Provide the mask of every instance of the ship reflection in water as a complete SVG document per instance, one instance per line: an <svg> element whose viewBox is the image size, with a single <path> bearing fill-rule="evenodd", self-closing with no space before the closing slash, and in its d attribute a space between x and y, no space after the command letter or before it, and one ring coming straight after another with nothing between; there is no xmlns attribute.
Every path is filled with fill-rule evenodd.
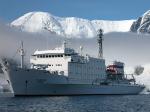
<svg viewBox="0 0 150 112"><path fill-rule="evenodd" d="M0 98L0 112L150 112L150 96L148 95L124 95L126 96L118 95L109 95L111 96L103 95L95 95L91 96L72 96L52 97L22 97L4 98Z"/></svg>

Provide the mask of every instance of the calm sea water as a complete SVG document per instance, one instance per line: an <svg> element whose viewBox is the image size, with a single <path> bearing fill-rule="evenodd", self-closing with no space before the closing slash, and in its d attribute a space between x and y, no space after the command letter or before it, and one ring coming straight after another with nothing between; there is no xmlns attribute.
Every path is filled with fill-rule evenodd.
<svg viewBox="0 0 150 112"><path fill-rule="evenodd" d="M73 96L45 97L24 97L4 98L0 98L0 112L150 112L150 95L123 95L125 96L119 95L114 95L110 96L102 95L95 95L93 96Z"/></svg>

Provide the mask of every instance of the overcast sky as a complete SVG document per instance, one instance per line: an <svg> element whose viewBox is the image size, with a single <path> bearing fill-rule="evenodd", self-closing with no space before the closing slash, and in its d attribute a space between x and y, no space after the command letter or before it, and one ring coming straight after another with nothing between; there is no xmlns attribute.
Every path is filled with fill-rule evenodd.
<svg viewBox="0 0 150 112"><path fill-rule="evenodd" d="M5 20L3 21L9 22L28 12L33 11L43 11L51 13L54 15L64 17L68 16L72 16L79 17L92 20L93 19L117 20L128 19L135 19L140 16L146 11L150 9L150 0L0 0L0 19Z"/></svg>

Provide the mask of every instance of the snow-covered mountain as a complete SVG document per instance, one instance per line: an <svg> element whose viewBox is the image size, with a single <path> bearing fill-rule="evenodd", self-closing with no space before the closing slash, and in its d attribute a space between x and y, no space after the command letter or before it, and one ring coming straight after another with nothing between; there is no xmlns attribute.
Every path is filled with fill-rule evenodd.
<svg viewBox="0 0 150 112"><path fill-rule="evenodd" d="M37 33L43 33L47 32L56 33L56 34L65 36L70 37L88 37L88 38L96 36L96 33L99 28L102 28L104 31L104 33L115 32L125 32L129 31L132 24L134 20L128 20L116 21L98 20L92 20L92 21L85 19L73 17L68 17L64 18L53 16L52 14L45 12L30 12L15 20L11 23L11 26L13 26L23 31Z"/></svg>
<svg viewBox="0 0 150 112"><path fill-rule="evenodd" d="M149 10L146 12L134 22L133 23L130 29L132 32L145 33L150 33L150 10Z"/></svg>

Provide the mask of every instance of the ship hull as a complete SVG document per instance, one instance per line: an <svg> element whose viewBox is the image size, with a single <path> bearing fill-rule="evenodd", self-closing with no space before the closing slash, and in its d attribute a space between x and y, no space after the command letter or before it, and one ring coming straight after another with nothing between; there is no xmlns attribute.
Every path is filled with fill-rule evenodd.
<svg viewBox="0 0 150 112"><path fill-rule="evenodd" d="M53 75L41 70L32 70L18 69L16 70L10 70L8 74L9 79L12 85L13 91L16 96L19 95L117 95L134 94L138 94L142 91L144 87L139 85L122 84L104 85L91 84L75 83L70 82L66 76Z"/></svg>
<svg viewBox="0 0 150 112"><path fill-rule="evenodd" d="M127 95L131 94L131 95L135 94L139 94L143 89L142 87L136 86L122 86L112 85L104 86L94 85L74 84L52 84L48 85L34 85L34 87L29 87L24 91L18 89L17 91L14 91L15 96L20 95L51 95Z"/></svg>

